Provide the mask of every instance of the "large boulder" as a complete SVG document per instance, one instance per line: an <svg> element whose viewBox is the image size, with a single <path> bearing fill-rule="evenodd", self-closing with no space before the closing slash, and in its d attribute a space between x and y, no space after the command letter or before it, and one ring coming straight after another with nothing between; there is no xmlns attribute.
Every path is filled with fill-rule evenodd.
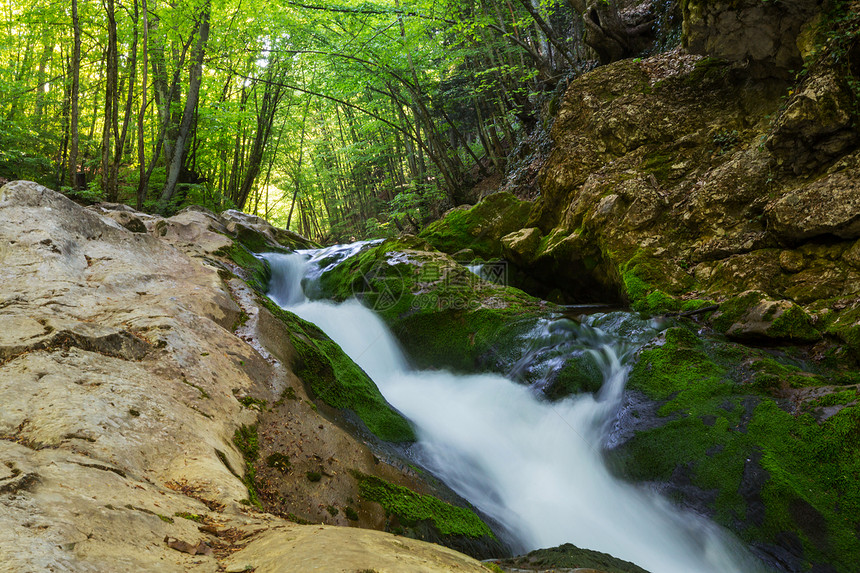
<svg viewBox="0 0 860 573"><path fill-rule="evenodd" d="M253 565L260 571L278 571L283 549L260 551L262 540L280 532L303 535L303 527L284 519L385 528L385 509L376 501L364 497L350 470L380 476L398 487L408 487L426 496L442 490L393 464L350 433L350 405L315 403L303 380L289 368L299 357L291 341L291 324L268 311L258 294L228 271L227 259L211 254L193 259L154 233L133 232L99 209L90 211L37 184L19 181L0 188L0 434L0 569L12 571L220 571ZM397 543L335 527L326 536L330 561L352 570L373 568L403 557L420 570L444 571L454 564L471 571L483 570L474 559L419 542ZM220 228L210 217L186 214L187 238ZM310 568L314 558L298 550L290 559L298 571ZM318 472L323 482L301 490L290 485L308 482L309 471ZM364 407L389 416L393 414L382 400ZM344 518L347 506L360 516L358 522ZM315 343L333 343L317 332ZM193 256L201 254L178 237Z"/></svg>
<svg viewBox="0 0 860 573"><path fill-rule="evenodd" d="M470 249L474 255L487 259L501 256L503 250L501 242L502 237L523 227L528 219L532 204L518 199L508 192L499 192L488 196L474 206L463 205L450 211L441 219L430 224L419 235L437 249L449 254L453 254L464 249Z"/></svg>

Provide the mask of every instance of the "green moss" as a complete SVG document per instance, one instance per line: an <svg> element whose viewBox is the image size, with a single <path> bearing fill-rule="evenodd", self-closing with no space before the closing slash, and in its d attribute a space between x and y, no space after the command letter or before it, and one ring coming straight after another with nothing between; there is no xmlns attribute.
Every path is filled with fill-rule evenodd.
<svg viewBox="0 0 860 573"><path fill-rule="evenodd" d="M486 259L501 256L502 252L500 240L502 236L525 227L531 210L531 203L519 200L510 193L503 192L490 195L472 208L459 208L451 211L443 218L429 225L421 232L420 237L426 240L438 250L451 254L466 248L472 249L475 254Z"/></svg>
<svg viewBox="0 0 860 573"><path fill-rule="evenodd" d="M532 551L525 555L504 560L503 564L513 568L526 567L530 570L538 569L543 570L594 570L606 573L649 573L632 563L614 557L608 554L592 550L582 549L572 544L568 543L557 547Z"/></svg>
<svg viewBox="0 0 860 573"><path fill-rule="evenodd" d="M459 535L475 538L487 537L496 538L491 530L472 510L451 505L431 496L416 493L404 487L393 484L374 476L353 472L354 477L358 480L360 493L365 499L379 503L389 513L397 516L401 523L411 527L422 521L431 521L441 535Z"/></svg>
<svg viewBox="0 0 860 573"><path fill-rule="evenodd" d="M321 473L317 471L312 471L310 470L306 472L306 476L309 482L319 482L321 479L322 475Z"/></svg>
<svg viewBox="0 0 860 573"><path fill-rule="evenodd" d="M826 384L825 380L816 374L804 371L801 367L795 364L780 362L769 356L755 358L750 367L753 373L752 381L757 388L764 390L794 388L800 388L812 386L820 386Z"/></svg>
<svg viewBox="0 0 860 573"><path fill-rule="evenodd" d="M231 330L234 332L246 324L249 319L249 315L242 310L233 325Z"/></svg>
<svg viewBox="0 0 860 573"><path fill-rule="evenodd" d="M665 290L669 283L667 273L654 258L650 256L644 251L639 250L627 262L620 266L620 275L625 297L635 311L655 314L680 311L684 302ZM683 292L689 285L677 285L677 294ZM654 285L664 285L663 289L658 288Z"/></svg>
<svg viewBox="0 0 860 573"><path fill-rule="evenodd" d="M245 461L246 467L244 475L241 479L248 489L248 503L262 509L262 504L259 498L256 487L256 470L253 463L259 456L259 445L256 425L243 425L234 432L233 442L242 454Z"/></svg>
<svg viewBox="0 0 860 573"><path fill-rule="evenodd" d="M645 157L640 165L640 169L645 172L653 174L658 181L665 183L670 177L672 171L671 166L677 162L677 156L673 153L661 150Z"/></svg>
<svg viewBox="0 0 860 573"><path fill-rule="evenodd" d="M828 321L825 332L842 340L854 353L857 358L860 359L860 306L834 315Z"/></svg>
<svg viewBox="0 0 860 573"><path fill-rule="evenodd" d="M261 412L266 408L267 400L254 398L250 396L246 396L239 399L238 400L240 404L246 408L255 410Z"/></svg>
<svg viewBox="0 0 860 573"><path fill-rule="evenodd" d="M335 507L330 505L326 507L327 512L333 517L337 516L339 514L339 510Z"/></svg>
<svg viewBox="0 0 860 573"><path fill-rule="evenodd" d="M202 515L186 512L176 512L174 515L181 518L193 521L200 523L204 523L204 519Z"/></svg>
<svg viewBox="0 0 860 573"><path fill-rule="evenodd" d="M603 375L592 354L586 353L568 358L564 365L558 372L544 392L547 398L551 400L557 400L569 395L587 392L598 392L603 382Z"/></svg>
<svg viewBox="0 0 860 573"><path fill-rule="evenodd" d="M387 241L348 260L322 276L320 281L324 294L340 299L352 296L357 282L361 282L362 301L367 306L374 309L391 328L417 367L446 367L461 371L503 370L513 356L519 353L520 338L534 326L535 321L553 308L515 288L497 285L480 279L444 255L432 251L432 247L420 239L404 237Z"/></svg>
<svg viewBox="0 0 860 573"><path fill-rule="evenodd" d="M344 508L344 513L348 520L353 521L358 521L359 517L357 513L353 508L348 506L348 507Z"/></svg>
<svg viewBox="0 0 860 573"><path fill-rule="evenodd" d="M266 462L267 466L276 469L282 473L287 473L291 467L289 456L276 452L266 457Z"/></svg>
<svg viewBox="0 0 860 573"><path fill-rule="evenodd" d="M293 513L285 513L284 518L292 522L302 525L309 525L315 523L311 521L298 516Z"/></svg>
<svg viewBox="0 0 860 573"><path fill-rule="evenodd" d="M258 292L265 293L271 276L271 271L267 262L263 259L258 258L248 249L238 242L234 242L231 246L220 249L212 254L217 256L221 256L231 260L242 269L245 276L241 277L250 286Z"/></svg>
<svg viewBox="0 0 860 573"><path fill-rule="evenodd" d="M821 335L812 325L809 317L805 311L798 306L792 305L776 318L766 332L769 337L780 339L786 339L804 342L813 342L821 339Z"/></svg>
<svg viewBox="0 0 860 573"><path fill-rule="evenodd" d="M732 298L720 304L719 315L712 322L712 326L719 332L725 333L733 324L741 319L748 311L752 307L756 305L761 301L763 294L755 291L752 291Z"/></svg>
<svg viewBox="0 0 860 573"><path fill-rule="evenodd" d="M174 523L174 519L171 517L165 515L159 514L154 514L156 515L164 522L172 524Z"/></svg>
<svg viewBox="0 0 860 573"><path fill-rule="evenodd" d="M847 405L856 402L860 397L860 390L854 389L831 393L816 399L808 401L804 405L805 409L810 409L820 407L826 407L840 405Z"/></svg>
<svg viewBox="0 0 860 573"><path fill-rule="evenodd" d="M181 380L183 383L197 390L200 394L200 398L205 399L210 399L211 397L203 388L198 385L188 381L184 376Z"/></svg>
<svg viewBox="0 0 860 573"><path fill-rule="evenodd" d="M718 339L700 339L693 331L682 326L667 329L664 344L643 350L631 374L629 385L664 403L658 413L666 418L660 427L641 432L610 454L620 473L636 481L671 480L680 471L699 489L715 492L713 506L718 521L733 528L747 541L774 543L786 530L795 533L802 541L808 560L833 564L837 571L848 572L860 557L860 542L855 534L860 513L860 455L856 447L860 433L860 407L851 404L820 425L809 415L796 416L783 410L768 395L771 389L821 384L830 378L826 372L815 372L788 349L781 352L751 348ZM749 519L748 497L742 496L745 468L759 464L768 476L759 494L765 508L758 521ZM824 400L848 404L857 396L853 389Z"/></svg>
<svg viewBox="0 0 860 573"><path fill-rule="evenodd" d="M292 367L297 376L304 381L314 395L331 407L352 410L376 436L384 440L395 442L414 441L414 433L406 419L392 409L368 375L347 356L339 346L314 325L279 307L267 298L260 298L260 302L288 327L290 339L297 352Z"/></svg>

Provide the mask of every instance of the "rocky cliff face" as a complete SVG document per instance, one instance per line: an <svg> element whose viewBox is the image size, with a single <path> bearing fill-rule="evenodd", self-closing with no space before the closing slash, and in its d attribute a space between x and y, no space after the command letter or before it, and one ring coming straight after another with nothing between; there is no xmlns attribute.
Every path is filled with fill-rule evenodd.
<svg viewBox="0 0 860 573"><path fill-rule="evenodd" d="M540 194L525 225L507 234L496 233L504 224L462 226L470 215L504 203L497 200L451 214L422 235L434 245L453 252L479 239L485 252L499 248L507 260L572 301L623 301L645 314L694 314L696 321L680 321L640 354L631 376L628 406L621 414L619 443L610 454L618 472L631 480L662 484L679 500L709 514L758 548L765 560L782 571L853 571L860 551L857 534L857 468L853 436L860 432L857 367L860 356L860 96L860 5L856 2L780 2L687 0L684 6L684 49L603 66L571 82L552 128L553 149L539 176Z"/></svg>
<svg viewBox="0 0 860 573"><path fill-rule="evenodd" d="M858 113L856 38L845 32L819 42L818 55L810 58L798 84L750 75L747 59L777 71L783 47L800 63L801 51L788 37L820 20L814 2L783 5L735 3L687 3L688 10L700 10L686 19L688 44L735 61L698 56L679 49L640 61L627 60L596 69L574 81L568 89L552 129L554 147L539 177L541 192L526 226L503 237L477 225L482 243L496 244L509 261L576 300L623 299L640 309L656 312L692 309L754 291L759 297L745 299L749 310L760 304L798 308L798 331L745 324L743 311L726 325L733 335L809 340L808 324L859 352L860 307L860 188ZM701 36L715 37L728 46L738 44L720 27L730 20L750 37L782 21L765 15L775 9L795 23L785 25L784 38L753 59L709 45ZM423 236L444 250L467 247L429 230ZM749 22L737 14L758 10Z"/></svg>
<svg viewBox="0 0 860 573"><path fill-rule="evenodd" d="M188 210L170 219L153 218L115 205L83 209L60 195L30 182L13 182L0 189L0 547L0 571L281 571L286 558L297 571L320 567L326 570L483 571L479 562L448 549L375 531L298 525L301 520L385 529L390 515L376 502L362 498L356 475L374 475L385 484L407 486L423 494L435 491L413 474L385 463L350 433L341 408L315 402L291 368L297 355L288 328L234 272L254 281L264 276L266 267L256 266L242 242L271 250L303 239L276 235L273 229L236 212L217 217L207 212ZM383 400L365 407L388 413ZM270 513L259 512L260 496ZM246 270L235 263L246 259Z"/></svg>

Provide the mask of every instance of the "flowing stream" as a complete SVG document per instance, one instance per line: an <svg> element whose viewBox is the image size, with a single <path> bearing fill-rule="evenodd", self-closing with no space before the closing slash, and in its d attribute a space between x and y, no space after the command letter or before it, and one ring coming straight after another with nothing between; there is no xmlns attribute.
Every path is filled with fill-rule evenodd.
<svg viewBox="0 0 860 573"><path fill-rule="evenodd" d="M307 300L302 285L308 288L321 273L362 247L350 244L325 251L266 256L273 270L269 295L276 303L322 328L373 379L387 400L414 424L419 442L410 449L413 459L444 481L452 489L507 529L507 539L517 552L569 543L629 560L653 573L749 573L762 570L743 547L715 524L691 512L678 509L653 491L618 480L607 470L601 453L621 404L629 367L622 362L623 343L598 327L586 327L605 380L599 393L577 395L550 404L533 389L495 374L459 375L442 370L418 371L411 369L388 328L374 313L353 299L340 304Z"/></svg>

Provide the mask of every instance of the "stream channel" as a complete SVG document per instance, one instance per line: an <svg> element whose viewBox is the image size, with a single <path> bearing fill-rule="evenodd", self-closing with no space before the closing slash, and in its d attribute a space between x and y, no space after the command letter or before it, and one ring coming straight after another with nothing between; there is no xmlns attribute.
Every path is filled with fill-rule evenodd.
<svg viewBox="0 0 860 573"><path fill-rule="evenodd" d="M429 471L506 530L497 532L517 553L569 543L626 559L653 573L751 573L763 570L742 544L715 523L691 511L675 506L650 487L628 483L612 476L601 453L617 439L618 414L623 405L624 389L634 351L657 333L655 323L625 311L584 316L574 330L555 327L553 321L538 322L523 342L522 357L508 378L495 374L457 374L442 370L412 370L392 333L380 318L354 298L340 304L306 297L319 275L371 244L365 242L291 254L265 254L272 271L269 295L277 304L323 329L373 380L387 400L414 424L418 440L407 452L414 462ZM513 382L524 366L549 369L571 351L591 353L601 367L604 381L599 392L574 395L553 403L542 396L540 381L525 384Z"/></svg>

